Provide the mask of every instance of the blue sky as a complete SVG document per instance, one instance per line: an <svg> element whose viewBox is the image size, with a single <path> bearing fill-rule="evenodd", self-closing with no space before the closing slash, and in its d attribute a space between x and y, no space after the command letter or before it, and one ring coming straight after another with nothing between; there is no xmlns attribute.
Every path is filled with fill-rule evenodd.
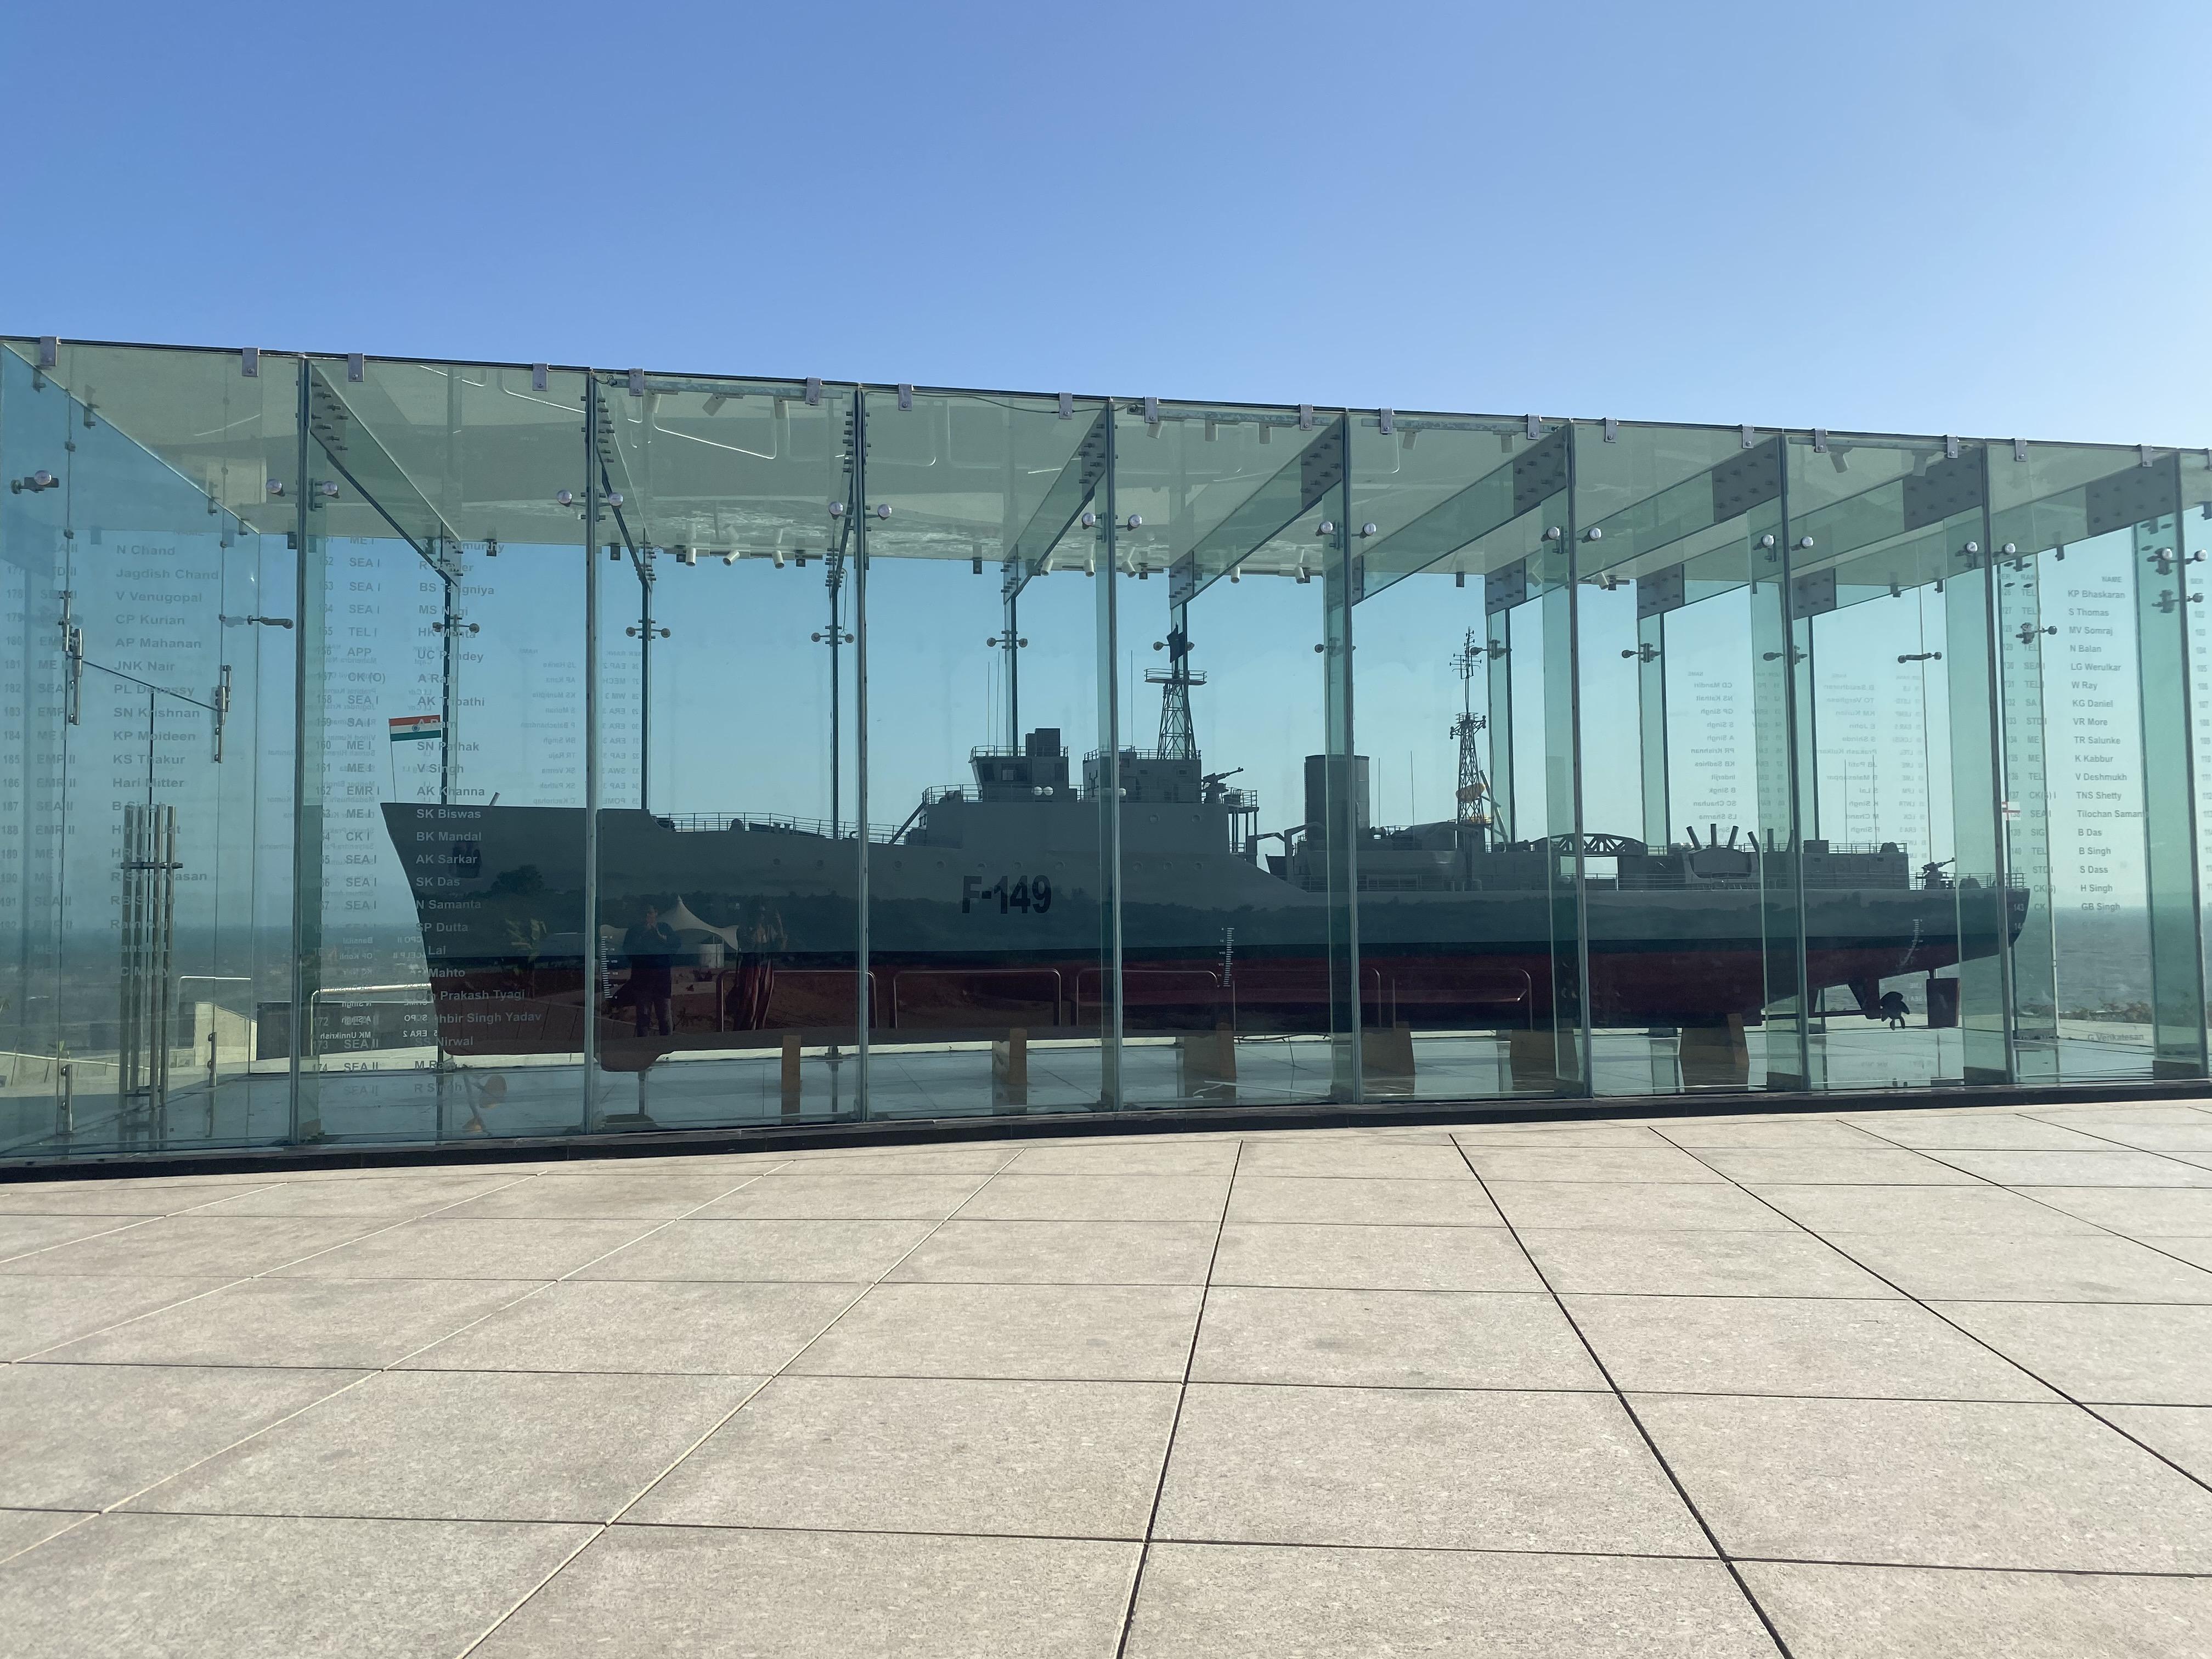
<svg viewBox="0 0 2212 1659"><path fill-rule="evenodd" d="M969 4L409 4L341 8L209 2L198 6L80 3L16 27L0 132L11 199L0 320L6 331L1119 392L2203 444L2212 441L2205 63L2212 9L2199 3L1729 5Z"/></svg>

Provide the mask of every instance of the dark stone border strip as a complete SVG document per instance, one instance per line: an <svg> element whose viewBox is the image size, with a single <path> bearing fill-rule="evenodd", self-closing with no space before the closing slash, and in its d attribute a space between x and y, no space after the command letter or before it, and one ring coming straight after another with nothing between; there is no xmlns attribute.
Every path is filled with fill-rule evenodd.
<svg viewBox="0 0 2212 1659"><path fill-rule="evenodd" d="M385 1169L936 1144L1140 1133L1483 1123L1565 1123L1627 1118L1709 1118L1899 1109L1954 1110L1972 1108L2212 1099L2212 1079L2183 1079L2099 1084L1968 1086L1824 1092L1729 1091L1709 1094L1470 1099L1358 1105L1171 1107L1159 1109L1046 1111L949 1118L833 1121L434 1142L307 1143L168 1152L112 1152L0 1164L0 1183L48 1180L252 1173L281 1179L287 1171L340 1168Z"/></svg>

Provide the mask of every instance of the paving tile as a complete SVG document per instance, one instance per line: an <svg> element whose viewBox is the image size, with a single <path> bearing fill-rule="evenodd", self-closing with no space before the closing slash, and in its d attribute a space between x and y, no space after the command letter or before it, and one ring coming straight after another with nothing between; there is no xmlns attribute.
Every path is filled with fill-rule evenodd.
<svg viewBox="0 0 2212 1659"><path fill-rule="evenodd" d="M223 1659L299 1659L305 1655L443 1655L459 1652L555 1569L591 1534L586 1528L113 1513L75 1528L0 1569L0 1630L39 1633L39 1659L112 1659L113 1655L223 1656Z"/></svg>
<svg viewBox="0 0 2212 1659"><path fill-rule="evenodd" d="M2051 1391L1940 1318L1908 1301L1809 1298L1571 1296L1567 1307L1617 1386L1624 1390L1740 1395L1796 1395L1906 1399L2051 1400Z"/></svg>
<svg viewBox="0 0 2212 1659"><path fill-rule="evenodd" d="M2201 1125L2212 1121L2212 1111L2194 1104L2124 1102L2113 1103L2034 1109L2025 1115L2044 1121L2072 1125L2100 1134L2104 1125Z"/></svg>
<svg viewBox="0 0 2212 1659"><path fill-rule="evenodd" d="M1578 1147L1663 1150L1670 1144L1650 1127L1628 1124L1580 1123L1526 1125L1500 1123L1462 1127L1451 1132L1455 1141L1471 1151L1481 1147Z"/></svg>
<svg viewBox="0 0 2212 1659"><path fill-rule="evenodd" d="M845 1149L807 1153L794 1158L789 1167L802 1165L808 1171L823 1173L942 1173L988 1176L1015 1162L1019 1148L1014 1145L980 1143L868 1149Z"/></svg>
<svg viewBox="0 0 2212 1659"><path fill-rule="evenodd" d="M1899 1293L1820 1240L1803 1232L1528 1228L1520 1231L1519 1239L1556 1291L1584 1293L1698 1296L1893 1297Z"/></svg>
<svg viewBox="0 0 2212 1659"><path fill-rule="evenodd" d="M2212 1581L1747 1561L1740 1568L1752 1592L1799 1659L2175 1659L2212 1651Z"/></svg>
<svg viewBox="0 0 2212 1659"><path fill-rule="evenodd" d="M1486 1182L1530 1182L1592 1183L1717 1182L1722 1178L1697 1158L1675 1147L1658 1146L1647 1149L1471 1147L1467 1156Z"/></svg>
<svg viewBox="0 0 2212 1659"><path fill-rule="evenodd" d="M1201 1299L1199 1288L1182 1285L1048 1285L902 1283L878 1285L792 1365L796 1373L863 1376L1171 1381L1182 1377Z"/></svg>
<svg viewBox="0 0 2212 1659"><path fill-rule="evenodd" d="M957 1218L942 1224L889 1275L893 1281L1064 1284L1203 1284L1219 1230L1214 1222L973 1221Z"/></svg>
<svg viewBox="0 0 2212 1659"><path fill-rule="evenodd" d="M2148 1152L2115 1149L2100 1151L1952 1151L1940 1154L1946 1161L1986 1179L2014 1187L2075 1187L2212 1188L2212 1170Z"/></svg>
<svg viewBox="0 0 2212 1659"><path fill-rule="evenodd" d="M1479 1182L1465 1177L1437 1180L1351 1177L1285 1177L1257 1175L1241 1170L1233 1186L1227 1212L1229 1222L1285 1222L1468 1226L1503 1226L1502 1218Z"/></svg>
<svg viewBox="0 0 2212 1659"><path fill-rule="evenodd" d="M1850 1149L1816 1147L1799 1149L1713 1149L1702 1153L1705 1161L1725 1177L1746 1184L1979 1186L1979 1178L1933 1158L1903 1148Z"/></svg>
<svg viewBox="0 0 2212 1659"><path fill-rule="evenodd" d="M1746 1116L1698 1122L1668 1122L1654 1131L1667 1143L1691 1150L1736 1149L1879 1151L1888 1144L1846 1122L1831 1119L1775 1119Z"/></svg>
<svg viewBox="0 0 2212 1659"><path fill-rule="evenodd" d="M835 1219L717 1219L675 1221L580 1269L576 1278L586 1280L674 1280L678 1279L872 1281L890 1270L932 1231L927 1221Z"/></svg>
<svg viewBox="0 0 2212 1659"><path fill-rule="evenodd" d="M128 1217L159 1215L181 1212L236 1196L241 1188L234 1185L213 1186L185 1182L155 1183L112 1180L82 1182L0 1182L0 1216L79 1214Z"/></svg>
<svg viewBox="0 0 2212 1659"><path fill-rule="evenodd" d="M2030 1198L1995 1188L1784 1185L1759 1187L1756 1194L1787 1216L1819 1233L1903 1232L2012 1235L2080 1234L2094 1231L2087 1224Z"/></svg>
<svg viewBox="0 0 2212 1659"><path fill-rule="evenodd" d="M807 1174L795 1167L765 1176L698 1211L698 1218L943 1219L993 1177L984 1176L918 1173L911 1175L852 1173Z"/></svg>
<svg viewBox="0 0 2212 1659"><path fill-rule="evenodd" d="M271 1273L271 1276L324 1279L381 1278L550 1279L576 1270L661 1224L651 1219L606 1220L513 1218L459 1220L434 1217L393 1226Z"/></svg>
<svg viewBox="0 0 2212 1659"><path fill-rule="evenodd" d="M42 1543L80 1522L91 1518L88 1512L48 1510L0 1510L0 1562Z"/></svg>
<svg viewBox="0 0 2212 1659"><path fill-rule="evenodd" d="M1154 1534L1172 1540L1692 1555L1711 1554L1705 1539L1615 1398L1608 1394L1297 1388L1194 1384L1187 1390Z"/></svg>
<svg viewBox="0 0 2212 1659"><path fill-rule="evenodd" d="M2163 1253L2199 1267L2212 1269L2212 1238L2154 1236L2147 1237L2147 1242Z"/></svg>
<svg viewBox="0 0 2212 1659"><path fill-rule="evenodd" d="M198 1213L222 1218L234 1215L362 1217L402 1219L426 1214L532 1179L501 1171L487 1176L418 1175L341 1182L295 1182L248 1189L199 1209Z"/></svg>
<svg viewBox="0 0 2212 1659"><path fill-rule="evenodd" d="M1609 1230L1706 1231L1795 1232L1792 1223L1756 1198L1716 1177L1709 1182L1644 1183L1498 1181L1489 1183L1492 1195L1516 1228L1601 1228Z"/></svg>
<svg viewBox="0 0 2212 1659"><path fill-rule="evenodd" d="M1237 1170L1261 1176L1301 1176L1386 1178L1467 1179L1467 1165L1458 1150L1446 1140L1438 1144L1391 1142L1306 1136L1278 1139L1255 1139L1245 1144Z"/></svg>
<svg viewBox="0 0 2212 1659"><path fill-rule="evenodd" d="M2072 1405L2007 1404L1633 1395L1637 1413L1726 1551L1745 1556L1911 1565L2106 1571L2203 1572L2212 1569L2212 1495Z"/></svg>
<svg viewBox="0 0 2212 1659"><path fill-rule="evenodd" d="M2106 1405L2096 1408L2099 1415L2117 1425L2203 1482L2212 1483L2212 1408L2195 1407Z"/></svg>
<svg viewBox="0 0 2212 1659"><path fill-rule="evenodd" d="M2098 1126L2095 1144L2117 1142L2121 1146L2151 1152L2192 1155L2212 1152L2212 1115L2207 1115L2203 1121L2191 1124L2153 1124L2125 1123Z"/></svg>
<svg viewBox="0 0 2212 1659"><path fill-rule="evenodd" d="M321 1280L262 1279L239 1283L52 1350L44 1359L121 1364L372 1367L389 1364L532 1291L536 1282L509 1280Z"/></svg>
<svg viewBox="0 0 2212 1659"><path fill-rule="evenodd" d="M1376 1655L1517 1659L1773 1659L1775 1648L1725 1568L1717 1562L1559 1555L1161 1544L1149 1551L1127 1650L1128 1659L1375 1659Z"/></svg>
<svg viewBox="0 0 2212 1659"><path fill-rule="evenodd" d="M773 1381L653 1489L626 1520L689 1525L1142 1539L1152 1504L1176 1408L1177 1386L1155 1383L787 1376Z"/></svg>
<svg viewBox="0 0 2212 1659"><path fill-rule="evenodd" d="M1042 1220L1218 1221L1231 1186L1226 1175L1024 1175L1009 1171L980 1190L956 1212L960 1219Z"/></svg>
<svg viewBox="0 0 2212 1659"><path fill-rule="evenodd" d="M702 1282L605 1283L574 1280L550 1285L408 1359L406 1370L448 1370L678 1373L733 1376L769 1374L781 1368L860 1295L864 1284Z"/></svg>
<svg viewBox="0 0 2212 1659"><path fill-rule="evenodd" d="M26 1258L73 1242L146 1224L141 1217L122 1215L0 1215L0 1261ZM42 1271L33 1264L26 1270Z"/></svg>
<svg viewBox="0 0 2212 1659"><path fill-rule="evenodd" d="M361 1371L33 1364L0 1367L0 1505L26 1508L97 1510L113 1504L358 1380Z"/></svg>
<svg viewBox="0 0 2212 1659"><path fill-rule="evenodd" d="M559 1174L538 1176L502 1188L442 1212L453 1219L477 1219L506 1217L557 1218L672 1218L687 1213L757 1177L738 1171L672 1174L623 1170L579 1175Z"/></svg>
<svg viewBox="0 0 2212 1659"><path fill-rule="evenodd" d="M1605 1382L1550 1295L1446 1291L1255 1288L1216 1285L1207 1297L1192 1370L1194 1379L1223 1382L1271 1382L1380 1388L1522 1389L1603 1389Z"/></svg>
<svg viewBox="0 0 2212 1659"><path fill-rule="evenodd" d="M474 1659L720 1659L721 1656L775 1656L776 1659L853 1659L896 1654L900 1659L1113 1659L1139 1552L1135 1544L1082 1540L623 1527L605 1534L471 1654Z"/></svg>
<svg viewBox="0 0 2212 1659"><path fill-rule="evenodd" d="M134 1499L132 1510L176 1512L525 1521L607 1521L757 1388L757 1380L729 1377L386 1371Z"/></svg>
<svg viewBox="0 0 2212 1659"><path fill-rule="evenodd" d="M2094 1137L2055 1123L2008 1113L1956 1115L1917 1113L1893 1118L1854 1118L1848 1121L1867 1132L1902 1146L1923 1149L2002 1149L2094 1150L2103 1143Z"/></svg>
<svg viewBox="0 0 2212 1659"><path fill-rule="evenodd" d="M2212 1306L2008 1302L1945 1302L1939 1305L1944 1315L2066 1394L2087 1401L2212 1406Z"/></svg>
<svg viewBox="0 0 2212 1659"><path fill-rule="evenodd" d="M163 1307L210 1291L233 1281L225 1278L159 1278L18 1274L0 1276L0 1361L16 1359Z"/></svg>
<svg viewBox="0 0 2212 1659"><path fill-rule="evenodd" d="M1060 1174L1121 1175L1186 1174L1228 1175L1237 1164L1239 1148L1234 1141L1206 1140L1186 1142L1177 1136L1161 1136L1147 1141L1030 1146L1021 1152L1010 1166L1011 1173L1027 1175Z"/></svg>
<svg viewBox="0 0 2212 1659"><path fill-rule="evenodd" d="M374 1231L384 1224L366 1218L223 1218L194 1213L167 1216L0 1263L0 1275L21 1273L115 1276L242 1277L289 1263Z"/></svg>
<svg viewBox="0 0 2212 1659"><path fill-rule="evenodd" d="M1832 1244L1914 1297L1936 1299L2118 1302L2212 1302L2212 1273L2176 1261L2152 1247L2110 1235L1857 1234L1838 1231L1826 1235Z"/></svg>
<svg viewBox="0 0 2212 1659"><path fill-rule="evenodd" d="M1543 1285L1510 1232L1501 1228L1233 1223L1224 1227L1211 1279L1215 1285L1456 1291L1536 1291Z"/></svg>
<svg viewBox="0 0 2212 1659"><path fill-rule="evenodd" d="M2037 1202L2103 1227L2138 1238L2212 1237L2212 1191L2197 1189L2071 1187L2038 1187L2033 1193Z"/></svg>

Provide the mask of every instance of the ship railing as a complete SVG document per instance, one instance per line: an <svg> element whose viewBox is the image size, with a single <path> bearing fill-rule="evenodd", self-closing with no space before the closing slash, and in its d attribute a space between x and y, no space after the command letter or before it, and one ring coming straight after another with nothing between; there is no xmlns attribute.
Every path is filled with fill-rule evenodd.
<svg viewBox="0 0 2212 1659"><path fill-rule="evenodd" d="M981 758L1050 758L1054 756L1039 757L1027 748L1016 745L981 745L970 748L969 756L971 760ZM1064 760L1068 757L1069 750L1064 744L1055 751L1056 757Z"/></svg>
<svg viewBox="0 0 2212 1659"><path fill-rule="evenodd" d="M660 826L680 832L715 832L742 830L757 833L779 833L847 840L854 839L859 830L853 821L803 817L787 814L728 812L653 814ZM867 838L872 842L890 842L901 827L892 823L872 823L867 826Z"/></svg>

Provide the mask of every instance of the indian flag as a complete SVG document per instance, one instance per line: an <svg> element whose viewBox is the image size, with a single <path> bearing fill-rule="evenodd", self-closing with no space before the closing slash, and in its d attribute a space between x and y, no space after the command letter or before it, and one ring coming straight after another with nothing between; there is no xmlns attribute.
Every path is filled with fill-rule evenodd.
<svg viewBox="0 0 2212 1659"><path fill-rule="evenodd" d="M442 714L424 714L413 716L392 718L389 720L390 738L394 742L441 738L444 733Z"/></svg>

